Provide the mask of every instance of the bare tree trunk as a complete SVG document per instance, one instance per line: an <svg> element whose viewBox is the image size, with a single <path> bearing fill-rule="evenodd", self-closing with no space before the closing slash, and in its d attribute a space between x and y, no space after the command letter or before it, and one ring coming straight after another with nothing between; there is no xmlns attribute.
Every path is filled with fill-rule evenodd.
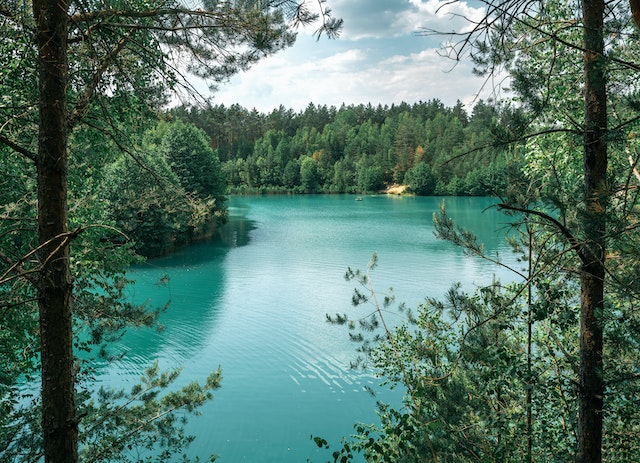
<svg viewBox="0 0 640 463"><path fill-rule="evenodd" d="M605 138L607 130L607 114L605 64L603 34L604 0L583 0L584 33L585 117L584 160L584 190L585 208L582 220L584 233L586 256L581 268L580 372L577 463L600 463L602 459L603 396L604 392L603 369L603 326L606 231L606 207L608 191L606 185L607 161L607 143Z"/></svg>
<svg viewBox="0 0 640 463"><path fill-rule="evenodd" d="M42 416L45 463L76 463L78 459L77 441L78 435L78 426L75 407L72 336L72 313L71 309L72 287L69 265L69 243L67 205L67 44L68 6L65 0L33 0L33 10L36 23L39 52L39 100L40 122L37 164L38 198L38 229L42 270L40 275L39 300L42 373Z"/></svg>
<svg viewBox="0 0 640 463"><path fill-rule="evenodd" d="M630 0L630 6L632 14L632 16L636 25L636 26L640 28L640 0Z"/></svg>

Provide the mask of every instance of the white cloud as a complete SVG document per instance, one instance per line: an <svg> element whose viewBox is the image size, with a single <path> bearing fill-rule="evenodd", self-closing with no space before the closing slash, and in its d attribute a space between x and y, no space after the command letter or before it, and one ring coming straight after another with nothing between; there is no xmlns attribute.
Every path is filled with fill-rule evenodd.
<svg viewBox="0 0 640 463"><path fill-rule="evenodd" d="M237 104L267 112L280 105L297 110L303 110L310 102L338 106L342 104L385 104L424 101L436 98L450 106L458 100L470 104L482 87L484 81L472 75L470 63L460 62L456 64L437 54L439 44L414 34L420 27L443 28L445 24L454 24L459 28L464 27L463 17L477 18L482 11L463 2L448 5L446 1L432 0L391 0L376 2L369 0L331 0L335 15L345 19L345 36L335 41L321 40L317 43L307 31L300 34L298 41L293 47L258 63L252 69L233 78L229 84L223 84L214 96L214 103ZM403 31L403 36L392 37L391 31Z"/></svg>
<svg viewBox="0 0 640 463"><path fill-rule="evenodd" d="M331 0L332 10L336 17L342 17L345 21L344 25L343 38L350 40L359 40L369 38L378 38L399 36L405 34L407 31L398 30L394 30L394 23L397 16L411 6L407 0L385 0L381 1L361 0Z"/></svg>
<svg viewBox="0 0 640 463"><path fill-rule="evenodd" d="M331 0L332 10L336 17L342 17L345 21L343 37L350 40L360 40L368 38L386 38L397 37L422 31L428 29L448 33L454 31L462 32L470 30L470 22L479 21L485 15L485 8L480 5L476 8L466 1L432 0L388 0L371 2L371 0Z"/></svg>
<svg viewBox="0 0 640 463"><path fill-rule="evenodd" d="M481 7L477 8L472 7L466 2L453 2L446 0L408 0L414 8L406 10L397 20L397 25L407 31L422 31L426 29L445 33L454 32L467 32L472 28L472 24L480 21L485 16L485 9Z"/></svg>
<svg viewBox="0 0 640 463"><path fill-rule="evenodd" d="M451 63L436 54L435 50L430 49L407 55L396 55L377 62L365 60L365 53L361 50L337 54L318 61L309 61L298 64L288 62L281 57L276 60L260 63L252 70L235 78L232 85L221 88L214 101L228 105L238 103L248 108L254 108L267 113L281 104L295 110L302 110L311 102L336 106L347 104L386 104L423 101L437 98L447 105L453 105L459 99L465 103L471 103L483 82L472 75L469 65L461 63L451 69Z"/></svg>

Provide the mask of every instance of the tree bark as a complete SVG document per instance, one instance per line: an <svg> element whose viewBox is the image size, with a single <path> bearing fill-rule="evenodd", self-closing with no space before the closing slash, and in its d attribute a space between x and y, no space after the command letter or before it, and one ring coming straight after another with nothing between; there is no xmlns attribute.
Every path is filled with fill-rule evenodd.
<svg viewBox="0 0 640 463"><path fill-rule="evenodd" d="M38 152L37 156L39 257L41 265L39 299L42 375L42 417L45 463L76 463L78 459L78 425L76 417L73 364L72 331L72 286L69 264L69 241L67 207L67 107L66 93L68 81L67 45L68 7L66 0L34 0L33 7L39 52L38 70L39 86L39 110L40 116Z"/></svg>
<svg viewBox="0 0 640 463"><path fill-rule="evenodd" d="M640 0L630 0L630 6L632 14L633 19L636 25L636 26L640 28Z"/></svg>
<svg viewBox="0 0 640 463"><path fill-rule="evenodd" d="M605 137L607 130L607 103L603 29L604 11L605 5L603 0L583 0L584 79L585 116L584 155L584 196L585 206L582 221L585 251L581 269L580 369L579 385L578 448L576 459L577 463L600 463L602 459L603 396L604 392L603 369L603 326L606 235L607 175L607 143Z"/></svg>

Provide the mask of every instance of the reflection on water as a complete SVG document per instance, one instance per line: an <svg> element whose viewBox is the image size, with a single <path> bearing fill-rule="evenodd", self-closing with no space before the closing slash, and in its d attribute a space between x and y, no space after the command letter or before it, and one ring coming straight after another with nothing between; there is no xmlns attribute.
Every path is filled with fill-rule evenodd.
<svg viewBox="0 0 640 463"><path fill-rule="evenodd" d="M250 234L256 227L255 222L247 217L250 208L242 207L229 207L229 218L227 223L218 230L217 238L228 247L236 247L249 245L250 240Z"/></svg>
<svg viewBox="0 0 640 463"><path fill-rule="evenodd" d="M350 303L353 285L342 278L347 268L365 268L374 251L379 255L379 267L373 275L373 283L381 292L392 286L397 299L415 308L425 297L442 295L454 281L462 281L466 288L490 282L497 269L488 263L464 256L461 250L433 237L432 215L441 206L438 198L367 196L356 202L353 196L288 196L240 197L231 199L229 223L221 228L218 239L194 244L171 256L163 257L131 270L131 275L137 282L130 295L134 301L162 305L170 301L169 310L161 316L165 331L137 330L127 334L117 347L125 356L122 362L105 365L101 379L105 385L125 386L139 377L142 369L157 359L163 368L183 367L182 381L202 380L220 364L223 369L222 388L217 392L215 401L205 407L203 415L191 420L188 430L198 437L190 452L203 456L213 453L221 455L220 462L279 462L326 461L331 455L319 454L308 435L319 435L337 442L340 436L351 434L354 421L375 422L375 401L367 389L377 390L379 400L399 401L400 393L377 387L378 380L369 373L351 371L348 365L355 355L344 329L325 323L325 313L354 313ZM479 215L492 201L484 198L447 198L448 212L463 225L477 232L490 251L506 252L502 239L506 218L491 209ZM166 274L170 278L165 285L156 285Z"/></svg>
<svg viewBox="0 0 640 463"><path fill-rule="evenodd" d="M124 353L123 365L134 366L151 358L165 357L178 363L202 346L206 339L207 327L215 323L224 293L225 283L226 256L230 249L249 244L251 231L256 228L255 223L246 217L246 210L232 207L228 222L218 231L213 239L192 244L171 255L157 258L131 269L128 276L137 282L130 289L131 300L136 303L146 303L151 307L169 307L161 317L162 331L151 331L147 329L133 330L127 333L116 354L121 357Z"/></svg>

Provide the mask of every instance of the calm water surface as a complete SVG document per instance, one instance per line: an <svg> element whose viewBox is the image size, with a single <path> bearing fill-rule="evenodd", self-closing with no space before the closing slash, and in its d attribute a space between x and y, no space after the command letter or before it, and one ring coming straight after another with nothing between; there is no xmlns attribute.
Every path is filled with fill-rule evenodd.
<svg viewBox="0 0 640 463"><path fill-rule="evenodd" d="M355 313L350 303L354 283L343 280L347 267L364 269L375 251L380 261L372 276L374 286L381 292L392 286L397 300L415 308L427 296L441 296L453 282L460 281L468 288L490 282L497 269L486 262L464 256L460 249L433 237L432 215L438 208L442 198L366 196L360 202L346 196L291 196L233 197L229 202L230 219L218 239L193 245L171 256L154 260L130 273L137 282L130 294L135 301L163 305L170 300L170 308L160 319L167 328L161 332L141 330L128 333L117 348L125 355L123 361L103 366L101 380L105 386L128 386L138 379L144 367L157 360L163 368L182 367L181 384L194 380L202 381L220 364L223 370L222 387L200 417L190 418L189 431L197 436L188 453L206 458L211 452L220 455L219 462L324 462L331 454L318 450L309 437L317 434L338 444L340 436L351 434L355 421L375 422L375 401L364 387L377 389L379 399L397 402L401 393L378 388L379 380L369 373L351 371L348 364L356 356L344 328L325 323L325 313ZM481 212L495 201L485 198L446 198L447 210L460 224L477 232L490 251L503 253L513 261L502 239L509 219L493 210ZM171 278L166 286L157 284L165 274Z"/></svg>

